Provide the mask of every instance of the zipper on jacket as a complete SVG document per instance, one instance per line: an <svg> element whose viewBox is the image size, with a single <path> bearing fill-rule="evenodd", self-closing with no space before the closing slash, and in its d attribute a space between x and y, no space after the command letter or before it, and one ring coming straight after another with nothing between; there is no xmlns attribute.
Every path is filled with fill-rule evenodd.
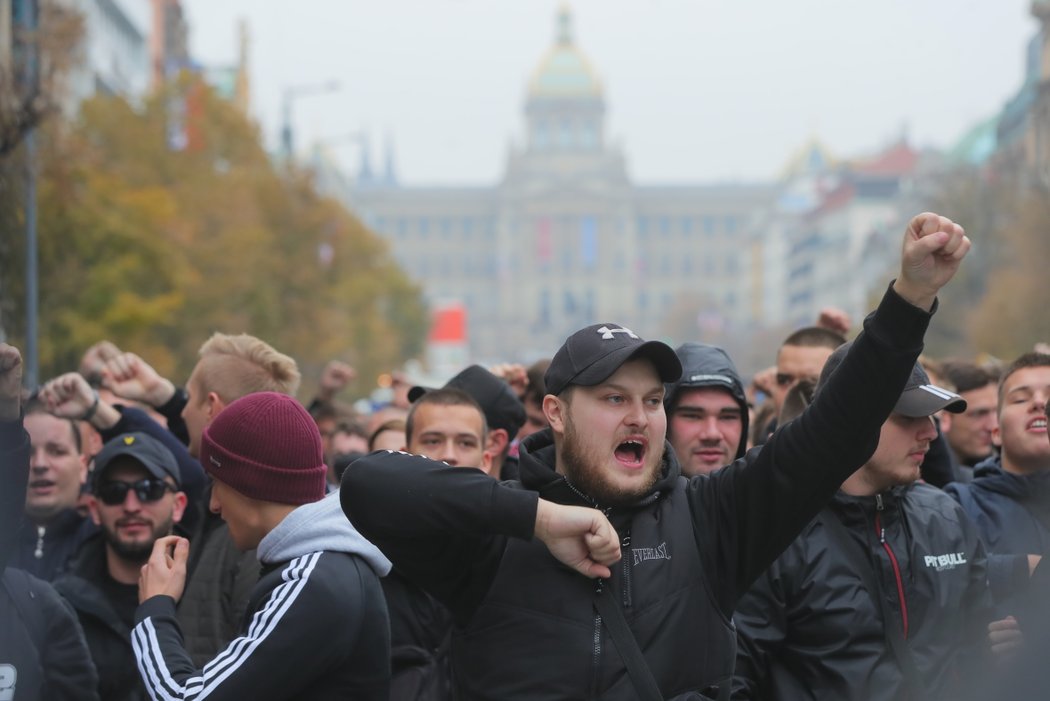
<svg viewBox="0 0 1050 701"><path fill-rule="evenodd" d="M597 698L599 692L599 688L601 664L601 640L602 618L601 614L596 610L595 611L592 647L592 676L590 684L591 693L589 698ZM599 578L596 581L596 591L597 595L601 596L603 591L603 580Z"/></svg>
<svg viewBox="0 0 1050 701"><path fill-rule="evenodd" d="M42 559L44 555L44 543L46 531L46 526L37 526L37 534L38 536L34 554L35 559Z"/></svg>
<svg viewBox="0 0 1050 701"><path fill-rule="evenodd" d="M632 560L628 554L631 541L631 533L629 527L621 541L621 555L623 564L622 568L623 576L623 604L625 608L631 607L632 603L631 580L630 576Z"/></svg>
<svg viewBox="0 0 1050 701"><path fill-rule="evenodd" d="M881 524L881 513L884 509L882 494L876 494L876 504L875 529L880 543L888 555L894 573L901 613L903 637L906 641L909 632L907 606L905 596L902 577L899 564L890 545L886 540L885 531Z"/></svg>

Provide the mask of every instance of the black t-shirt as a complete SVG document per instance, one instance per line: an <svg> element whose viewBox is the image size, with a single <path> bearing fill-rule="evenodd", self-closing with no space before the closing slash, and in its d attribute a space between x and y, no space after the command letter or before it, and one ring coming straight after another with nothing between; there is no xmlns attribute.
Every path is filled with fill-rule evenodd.
<svg viewBox="0 0 1050 701"><path fill-rule="evenodd" d="M105 597L110 602L121 621L127 625L129 629L134 627L134 616L139 603L138 598L138 584L125 584L115 581L107 571L99 583Z"/></svg>

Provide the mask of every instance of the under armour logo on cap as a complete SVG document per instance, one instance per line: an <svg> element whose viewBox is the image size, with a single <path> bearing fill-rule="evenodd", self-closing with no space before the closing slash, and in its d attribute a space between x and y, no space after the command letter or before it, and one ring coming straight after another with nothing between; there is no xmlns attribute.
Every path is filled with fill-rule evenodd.
<svg viewBox="0 0 1050 701"><path fill-rule="evenodd" d="M623 327L619 328L610 328L604 325L597 329L596 332L602 335L602 340L611 340L615 338L614 334L621 333L625 334L628 338L636 339L640 338L636 334L629 329Z"/></svg>
<svg viewBox="0 0 1050 701"><path fill-rule="evenodd" d="M651 361L663 382L674 382L681 376L682 368L678 358L670 347L658 341L645 341L631 330L619 324L601 323L585 327L570 336L555 355L545 375L546 391L557 396L569 385L593 386L605 381L624 363L634 358L644 357Z"/></svg>

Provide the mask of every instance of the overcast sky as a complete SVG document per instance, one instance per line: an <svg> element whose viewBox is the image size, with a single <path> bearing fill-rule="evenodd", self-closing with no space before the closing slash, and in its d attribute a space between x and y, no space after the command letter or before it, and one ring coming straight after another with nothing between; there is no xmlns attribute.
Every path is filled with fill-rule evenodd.
<svg viewBox="0 0 1050 701"><path fill-rule="evenodd" d="M815 134L839 157L866 154L895 139L905 127L915 145L951 146L973 124L997 112L1022 83L1025 45L1038 28L1023 0L576 0L568 4L574 16L576 42L603 79L608 113L607 132L625 149L632 177L642 183L768 179L776 176L793 152ZM342 87L337 93L295 100L294 123L299 146L364 130L371 134L375 164L386 135L394 141L399 176L406 183L493 183L501 175L509 142L522 136L522 106L528 78L553 40L558 0L183 0L191 25L191 50L205 64L233 63L236 56L236 22L241 16L249 22L253 110L271 146L276 143L285 88L337 79ZM341 161L356 169L357 147L348 139L337 148Z"/></svg>

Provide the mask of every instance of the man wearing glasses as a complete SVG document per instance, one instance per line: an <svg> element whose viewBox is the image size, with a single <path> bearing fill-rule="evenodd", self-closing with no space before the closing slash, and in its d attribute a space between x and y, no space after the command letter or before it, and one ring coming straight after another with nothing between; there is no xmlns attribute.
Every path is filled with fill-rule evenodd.
<svg viewBox="0 0 1050 701"><path fill-rule="evenodd" d="M98 673L100 698L121 701L147 698L136 668L130 637L138 601L138 584L141 568L148 560L157 539L171 534L183 516L188 497L181 491L178 464L170 451L156 439L143 433L126 433L109 440L96 458L89 507L92 518L101 533L84 544L67 573L54 584L76 610Z"/></svg>

